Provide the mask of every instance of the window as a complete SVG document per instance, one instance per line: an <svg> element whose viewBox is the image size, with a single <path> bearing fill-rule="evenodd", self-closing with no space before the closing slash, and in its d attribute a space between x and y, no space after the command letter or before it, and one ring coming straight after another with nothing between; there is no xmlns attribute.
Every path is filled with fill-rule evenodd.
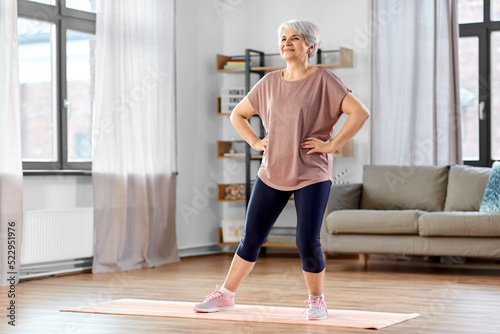
<svg viewBox="0 0 500 334"><path fill-rule="evenodd" d="M18 26L20 99L20 104L22 124L22 154L23 160L34 161L57 161L57 152L55 148L57 131L56 102L53 94L57 89L57 81L55 77L55 57L54 53L55 37L55 24L34 20L18 18Z"/></svg>
<svg viewBox="0 0 500 334"><path fill-rule="evenodd" d="M500 160L500 31L491 32L491 63L493 64L492 69L491 87L492 97L491 101L492 105L491 129L492 145L492 160ZM500 5L500 1L496 2ZM500 21L500 14L498 18ZM500 7L498 11L500 13Z"/></svg>
<svg viewBox="0 0 500 334"><path fill-rule="evenodd" d="M500 0L491 0L491 20L494 21L500 21Z"/></svg>
<svg viewBox="0 0 500 334"><path fill-rule="evenodd" d="M458 0L458 15L460 27L459 54L460 97L462 116L462 150L464 163L476 166L491 166L494 160L500 160L500 0Z"/></svg>
<svg viewBox="0 0 500 334"><path fill-rule="evenodd" d="M473 35L472 37L462 37L459 41L459 60L460 98L462 122L462 150L463 160L479 160L479 120L478 116L479 100L479 51L478 53L479 39Z"/></svg>
<svg viewBox="0 0 500 334"><path fill-rule="evenodd" d="M36 2L44 4L55 5L55 0L27 0L29 1Z"/></svg>
<svg viewBox="0 0 500 334"><path fill-rule="evenodd" d="M18 0L19 77L20 81L21 136L23 166L24 170L82 170L91 168L92 152L92 118L94 95L94 52L95 48L96 0Z"/></svg>
<svg viewBox="0 0 500 334"><path fill-rule="evenodd" d="M90 12L95 13L96 13L96 7L97 3L96 1L88 0L66 0L66 8L69 8L77 10Z"/></svg>
<svg viewBox="0 0 500 334"><path fill-rule="evenodd" d="M468 23L483 22L484 18L483 13L484 15L484 7L483 0L458 0L458 17L459 23Z"/></svg>

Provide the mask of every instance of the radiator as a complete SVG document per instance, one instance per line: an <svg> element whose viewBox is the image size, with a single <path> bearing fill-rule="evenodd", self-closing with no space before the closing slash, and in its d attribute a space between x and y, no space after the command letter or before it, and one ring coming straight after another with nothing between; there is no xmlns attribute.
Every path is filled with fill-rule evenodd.
<svg viewBox="0 0 500 334"><path fill-rule="evenodd" d="M25 266L31 264L61 261L92 257L93 255L93 232L94 228L93 223L93 208L75 208L64 210L43 210L25 211L23 217L20 264Z"/></svg>

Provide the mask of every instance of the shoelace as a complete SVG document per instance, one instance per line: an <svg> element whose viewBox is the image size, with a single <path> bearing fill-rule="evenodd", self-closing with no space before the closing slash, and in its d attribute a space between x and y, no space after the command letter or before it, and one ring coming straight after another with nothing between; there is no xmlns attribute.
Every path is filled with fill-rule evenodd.
<svg viewBox="0 0 500 334"><path fill-rule="evenodd" d="M218 298L222 295L223 295L223 293L219 291L219 287L217 284L216 289L216 290L212 293L206 296L205 295L206 300L212 300Z"/></svg>
<svg viewBox="0 0 500 334"><path fill-rule="evenodd" d="M304 312L309 308L316 308L323 309L325 305L325 303L323 299L321 298L316 298L314 299L308 299L303 302L307 304L303 312Z"/></svg>

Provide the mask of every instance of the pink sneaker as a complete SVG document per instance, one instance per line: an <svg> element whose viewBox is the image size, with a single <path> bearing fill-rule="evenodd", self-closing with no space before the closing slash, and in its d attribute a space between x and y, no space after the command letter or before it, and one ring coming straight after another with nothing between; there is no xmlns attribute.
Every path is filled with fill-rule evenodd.
<svg viewBox="0 0 500 334"><path fill-rule="evenodd" d="M306 308L307 310L307 314L306 319L309 320L322 320L327 319L327 307L326 303L323 298L317 298L313 299L308 299L304 302L308 304Z"/></svg>
<svg viewBox="0 0 500 334"><path fill-rule="evenodd" d="M201 303L194 305L193 310L197 312L207 313L223 311L230 311L235 310L234 296L228 297L223 293L219 290L219 286L216 286L216 290L211 294L207 296L205 300Z"/></svg>

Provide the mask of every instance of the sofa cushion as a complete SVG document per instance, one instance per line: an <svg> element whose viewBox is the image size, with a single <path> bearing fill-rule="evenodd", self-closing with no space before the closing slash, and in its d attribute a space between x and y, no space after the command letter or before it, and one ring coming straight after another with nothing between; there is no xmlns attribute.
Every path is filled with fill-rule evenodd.
<svg viewBox="0 0 500 334"><path fill-rule="evenodd" d="M382 210L405 210L442 211L444 207L449 167L425 166L385 166L365 165L363 173L363 189L361 201L361 209Z"/></svg>
<svg viewBox="0 0 500 334"><path fill-rule="evenodd" d="M500 212L500 162L496 161L493 165L487 184L482 201L480 208L480 212Z"/></svg>
<svg viewBox="0 0 500 334"><path fill-rule="evenodd" d="M424 237L443 236L476 237L500 237L500 213L463 212L434 212L421 215L418 221L419 234Z"/></svg>
<svg viewBox="0 0 500 334"><path fill-rule="evenodd" d="M481 203L491 169L489 168L475 167L463 165L451 165L448 177L447 193L445 202L444 211L479 211Z"/></svg>
<svg viewBox="0 0 500 334"><path fill-rule="evenodd" d="M334 234L404 234L406 235L411 234L418 235L418 217L422 212L415 210L399 210L395 211L387 210L338 210L330 213L326 219L327 229L329 233Z"/></svg>
<svg viewBox="0 0 500 334"><path fill-rule="evenodd" d="M326 211L326 212L330 212L334 210L353 209L359 209L360 202L362 189L362 184L334 184L331 186L331 190Z"/></svg>

